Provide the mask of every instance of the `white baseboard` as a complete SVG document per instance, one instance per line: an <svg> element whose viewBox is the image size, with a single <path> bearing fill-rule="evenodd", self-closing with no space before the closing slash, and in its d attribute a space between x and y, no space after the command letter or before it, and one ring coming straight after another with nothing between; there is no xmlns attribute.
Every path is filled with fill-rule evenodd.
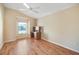
<svg viewBox="0 0 79 59"><path fill-rule="evenodd" d="M45 40L47 41L55 44L68 49L73 51L79 53L79 51L68 47L58 43L54 42L53 42L50 40Z"/></svg>

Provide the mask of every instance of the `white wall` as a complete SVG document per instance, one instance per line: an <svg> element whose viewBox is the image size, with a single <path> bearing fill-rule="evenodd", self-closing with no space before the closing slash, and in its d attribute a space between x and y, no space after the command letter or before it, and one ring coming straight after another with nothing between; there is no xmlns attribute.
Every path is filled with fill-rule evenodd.
<svg viewBox="0 0 79 59"><path fill-rule="evenodd" d="M44 34L46 35L43 35L47 38L45 39L48 40L48 41L56 43L60 45L68 48L76 51L79 51L79 45L78 47L79 43L79 6L74 6L67 9L63 10L62 10L53 14L43 17L38 20L38 25L45 27L44 28Z"/></svg>
<svg viewBox="0 0 79 59"><path fill-rule="evenodd" d="M3 44L3 24L4 16L3 18L4 14L4 9L1 3L0 6L0 50Z"/></svg>
<svg viewBox="0 0 79 59"><path fill-rule="evenodd" d="M12 9L6 8L5 9L5 14L4 27L4 42L16 41L15 40L17 39L26 37L26 33L25 35L20 35L16 33L18 33L17 28L17 22L20 21L25 22L29 24L28 29L28 35L30 33L30 29L34 24L35 26L36 22L35 18L33 18L29 16L23 14L18 11ZM21 18L25 18L23 19L19 19L19 17ZM29 22L31 23L28 23Z"/></svg>

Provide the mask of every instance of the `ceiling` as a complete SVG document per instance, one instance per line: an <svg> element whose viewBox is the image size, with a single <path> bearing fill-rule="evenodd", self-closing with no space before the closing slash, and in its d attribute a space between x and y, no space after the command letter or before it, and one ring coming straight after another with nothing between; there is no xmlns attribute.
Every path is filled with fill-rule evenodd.
<svg viewBox="0 0 79 59"><path fill-rule="evenodd" d="M47 15L55 12L61 10L72 6L76 4L66 3L26 3L30 6L32 7L30 8L35 8L33 10L35 11L33 11L29 9L24 5L22 4L24 3L4 3L4 6L8 8L14 9L20 11L20 12L32 17L39 18L40 18ZM38 12L33 12L36 11Z"/></svg>

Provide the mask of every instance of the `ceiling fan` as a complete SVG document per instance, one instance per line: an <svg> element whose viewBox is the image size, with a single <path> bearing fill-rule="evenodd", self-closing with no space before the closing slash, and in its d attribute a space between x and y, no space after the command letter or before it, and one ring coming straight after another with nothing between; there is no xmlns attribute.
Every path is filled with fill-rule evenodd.
<svg viewBox="0 0 79 59"><path fill-rule="evenodd" d="M24 3L25 8L26 7L30 10L35 13L40 13L34 9L39 9L41 7L37 7L33 8L26 3Z"/></svg>

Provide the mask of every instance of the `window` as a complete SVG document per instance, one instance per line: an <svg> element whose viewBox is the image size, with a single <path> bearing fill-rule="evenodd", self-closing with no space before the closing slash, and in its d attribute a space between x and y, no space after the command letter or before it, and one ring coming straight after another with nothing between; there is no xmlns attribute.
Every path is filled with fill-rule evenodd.
<svg viewBox="0 0 79 59"><path fill-rule="evenodd" d="M18 22L18 34L26 34L27 32L27 23L23 22Z"/></svg>

